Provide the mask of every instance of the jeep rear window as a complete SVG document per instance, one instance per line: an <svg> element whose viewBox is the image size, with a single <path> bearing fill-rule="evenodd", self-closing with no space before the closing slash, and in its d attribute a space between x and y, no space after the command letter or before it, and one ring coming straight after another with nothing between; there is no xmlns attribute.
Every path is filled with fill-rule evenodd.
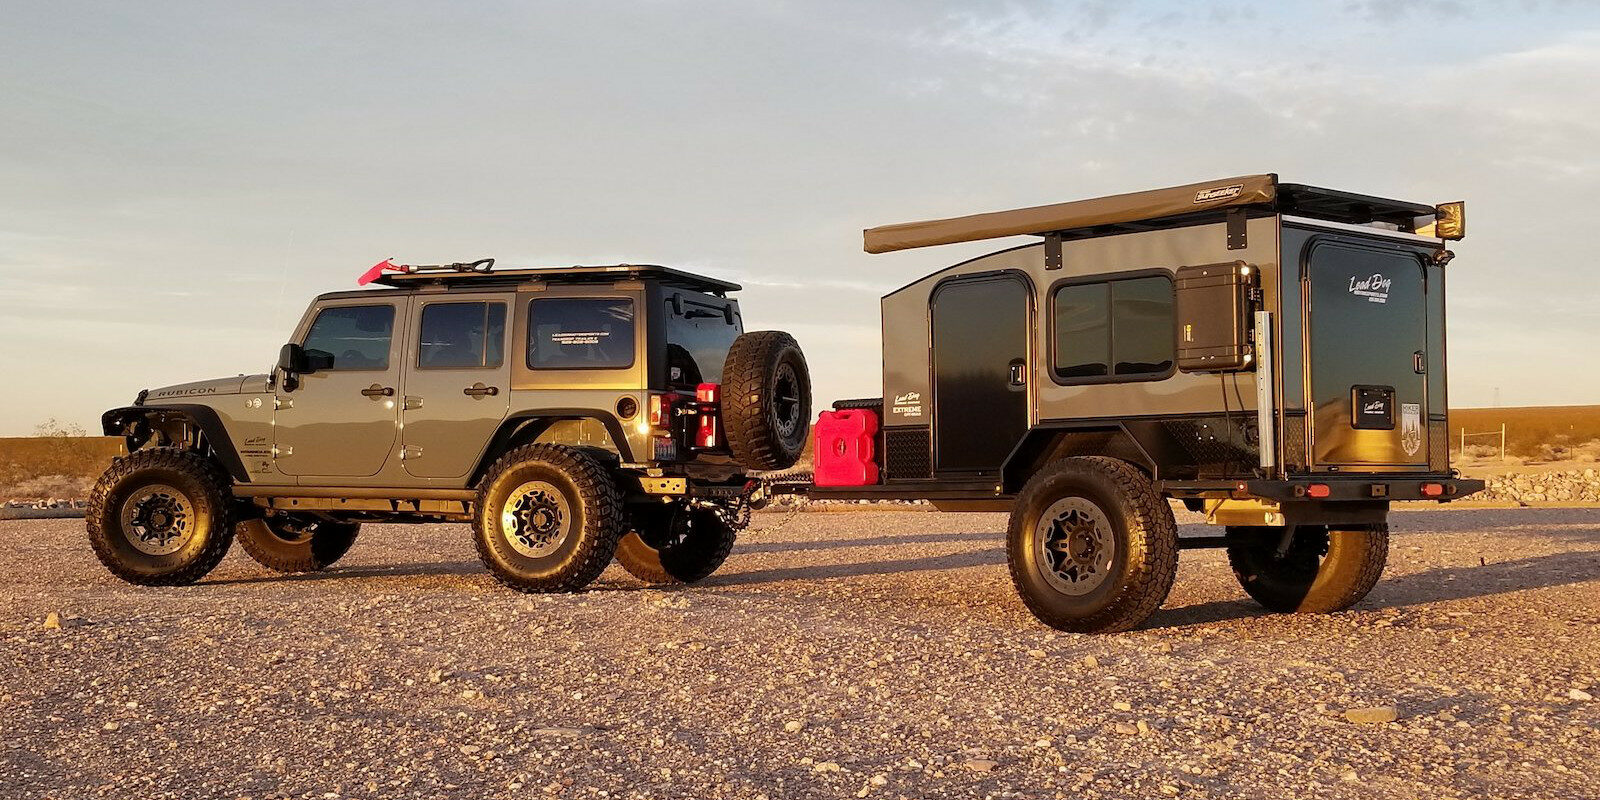
<svg viewBox="0 0 1600 800"><path fill-rule="evenodd" d="M387 370L394 317L394 307L388 304L326 308L319 312L308 332L302 347L309 354L332 357L329 370Z"/></svg>
<svg viewBox="0 0 1600 800"><path fill-rule="evenodd" d="M730 317L725 310L731 300L715 306L689 300L680 300L681 313L670 300L664 303L663 313L667 321L666 328L667 341L666 350L667 384L669 388L694 390L701 382L720 383L726 354L741 331L737 316Z"/></svg>
<svg viewBox="0 0 1600 800"><path fill-rule="evenodd" d="M502 364L505 329L505 304L497 302L453 302L449 303L429 303L422 310L418 346L418 367L428 369L495 368Z"/></svg>
<svg viewBox="0 0 1600 800"><path fill-rule="evenodd" d="M618 369L632 366L635 355L635 310L633 300L626 298L543 298L529 301L527 364L531 369Z"/></svg>

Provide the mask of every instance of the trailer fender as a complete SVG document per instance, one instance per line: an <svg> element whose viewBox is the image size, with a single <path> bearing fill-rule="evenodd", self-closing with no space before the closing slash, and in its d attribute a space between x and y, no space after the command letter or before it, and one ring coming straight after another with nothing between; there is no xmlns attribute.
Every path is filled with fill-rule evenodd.
<svg viewBox="0 0 1600 800"><path fill-rule="evenodd" d="M1152 478L1157 475L1157 463L1122 423L1086 422L1082 423L1049 423L1033 427L1013 449L1002 468L1002 483L1005 494L1017 494L1031 476L1046 464L1063 458L1081 456L1100 456L1113 458L1130 463Z"/></svg>

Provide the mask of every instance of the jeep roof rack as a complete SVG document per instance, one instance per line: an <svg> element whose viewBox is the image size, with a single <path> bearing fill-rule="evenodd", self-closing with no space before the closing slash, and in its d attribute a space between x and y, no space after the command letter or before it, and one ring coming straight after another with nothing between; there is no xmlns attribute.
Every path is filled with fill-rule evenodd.
<svg viewBox="0 0 1600 800"><path fill-rule="evenodd" d="M1051 235L1074 238L1174 227L1221 219L1231 210L1285 213L1350 224L1387 224L1407 232L1423 232L1440 211L1434 206L1331 190L1299 184L1279 183L1277 174L1258 174L1126 194L1020 209L874 227L864 231L864 251L874 253L1019 235Z"/></svg>
<svg viewBox="0 0 1600 800"><path fill-rule="evenodd" d="M720 295L741 290L741 285L662 266L623 264L603 266L586 266L519 268L494 271L492 258L477 262L431 266L405 266L406 272L386 273L375 278L372 282L391 287L414 287L422 285L493 284L511 284L537 282L570 284L579 283L601 283L630 279L651 279L671 287Z"/></svg>

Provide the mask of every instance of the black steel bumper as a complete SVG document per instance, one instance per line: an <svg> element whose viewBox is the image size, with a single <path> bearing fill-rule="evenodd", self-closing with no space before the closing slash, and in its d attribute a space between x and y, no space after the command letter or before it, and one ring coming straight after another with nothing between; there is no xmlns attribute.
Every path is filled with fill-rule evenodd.
<svg viewBox="0 0 1600 800"><path fill-rule="evenodd" d="M1199 481L1169 481L1160 483L1161 490L1174 497L1251 499L1255 498L1285 502L1309 500L1333 502L1344 501L1411 501L1428 500L1442 502L1464 498L1484 489L1485 481L1440 475L1410 475L1390 477L1372 473L1361 475L1330 475L1304 476L1280 480L1245 479L1233 482Z"/></svg>

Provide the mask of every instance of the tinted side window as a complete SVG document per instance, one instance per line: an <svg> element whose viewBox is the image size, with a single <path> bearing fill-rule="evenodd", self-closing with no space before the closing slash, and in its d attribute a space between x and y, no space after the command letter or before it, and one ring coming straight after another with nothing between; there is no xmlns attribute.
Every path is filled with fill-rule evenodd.
<svg viewBox="0 0 1600 800"><path fill-rule="evenodd" d="M323 309L315 318L302 346L308 354L331 357L331 370L387 370L395 310L391 304L366 306L348 306Z"/></svg>
<svg viewBox="0 0 1600 800"><path fill-rule="evenodd" d="M1110 322L1107 283L1062 286L1055 294L1054 302L1055 324L1055 373L1062 378L1100 377L1110 375Z"/></svg>
<svg viewBox="0 0 1600 800"><path fill-rule="evenodd" d="M505 321L505 304L486 302L462 302L458 303L430 303L423 308L419 333L418 366L427 369L499 367L502 362Z"/></svg>
<svg viewBox="0 0 1600 800"><path fill-rule="evenodd" d="M634 303L628 298L546 298L529 301L527 364L531 369L617 369L632 366L635 354Z"/></svg>
<svg viewBox="0 0 1600 800"><path fill-rule="evenodd" d="M1165 277L1151 277L1111 282L1113 329L1112 334L1113 374L1118 376L1160 374L1168 372L1173 366L1176 347L1174 293L1173 281Z"/></svg>
<svg viewBox="0 0 1600 800"><path fill-rule="evenodd" d="M1054 293L1054 374L1067 382L1076 379L1136 378L1169 373L1175 361L1175 318L1173 281L1164 275L1096 283L1063 286Z"/></svg>

